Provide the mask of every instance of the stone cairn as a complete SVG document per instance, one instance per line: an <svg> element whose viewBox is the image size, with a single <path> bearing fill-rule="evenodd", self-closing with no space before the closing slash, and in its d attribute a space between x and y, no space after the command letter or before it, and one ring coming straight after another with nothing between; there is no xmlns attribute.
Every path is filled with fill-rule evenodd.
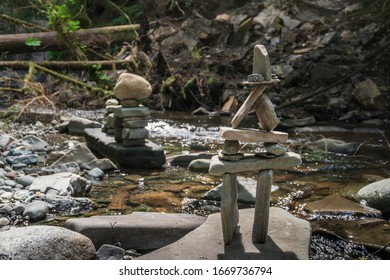
<svg viewBox="0 0 390 280"><path fill-rule="evenodd" d="M239 222L239 213L237 203L237 172L258 172L257 181L256 197L252 235L253 243L265 243L268 231L270 200L270 195L273 179L273 169L280 169L293 167L301 164L301 158L297 153L287 152L287 148L279 144L287 141L288 133L272 131L279 123L273 105L269 98L264 92L267 87L280 81L271 74L271 66L266 48L262 45L256 45L254 48L253 73L247 77L247 84L256 87L246 99L233 118L231 122L232 127L221 127L219 132L221 137L225 139L223 150L216 156L212 158L209 170L210 175L223 175L223 186L221 196L221 216L224 244L230 244L234 237L234 232ZM262 154L246 154L240 153L240 141L247 142L263 143L267 152ZM260 129L237 128L240 123L253 106L259 122Z"/></svg>
<svg viewBox="0 0 390 280"><path fill-rule="evenodd" d="M121 143L125 147L131 147L144 146L149 135L149 132L146 128L151 117L149 108L141 106L139 100L147 98L151 95L152 88L149 82L142 77L134 74L126 73L122 73L119 78L114 89L114 94L117 99L111 99L107 100L106 105L105 123L101 130L104 132L115 137L115 141ZM118 98L120 102L120 106L118 100Z"/></svg>

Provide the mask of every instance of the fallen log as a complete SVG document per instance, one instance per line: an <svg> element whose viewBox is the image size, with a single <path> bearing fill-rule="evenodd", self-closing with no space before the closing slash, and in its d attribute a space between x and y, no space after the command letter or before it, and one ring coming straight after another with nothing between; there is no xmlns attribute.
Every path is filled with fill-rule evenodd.
<svg viewBox="0 0 390 280"><path fill-rule="evenodd" d="M0 52L13 53L21 53L41 51L60 50L66 49L66 45L59 39L57 32L53 31L49 32L42 32L30 33L12 34L0 35ZM139 24L133 24L131 25L112 26L106 27L86 29L74 31L74 32L80 43L87 44L87 45L96 44L102 45L102 43L106 43L108 45L112 43L123 42L130 42L136 38L136 32L139 28ZM28 46L25 42L31 38L40 42L40 46Z"/></svg>
<svg viewBox="0 0 390 280"><path fill-rule="evenodd" d="M134 62L127 60L104 60L102 61L35 61L34 64L37 65L52 69L80 70L84 70L90 68L98 67L100 71L101 70L112 69L126 69L133 66ZM14 70L25 70L29 69L31 61L0 61L0 68L10 68Z"/></svg>

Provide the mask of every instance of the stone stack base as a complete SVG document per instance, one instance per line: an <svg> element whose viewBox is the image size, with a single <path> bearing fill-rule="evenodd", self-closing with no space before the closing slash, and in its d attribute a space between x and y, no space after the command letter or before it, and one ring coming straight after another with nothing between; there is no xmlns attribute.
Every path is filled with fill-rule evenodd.
<svg viewBox="0 0 390 280"><path fill-rule="evenodd" d="M158 145L148 140L145 140L145 146L129 147L125 147L120 143L116 142L114 137L102 132L100 128L94 129L85 129L85 138L88 145L92 150L102 156L110 159L121 167L123 168L136 169L152 169L154 168L159 169L165 164L166 160L163 149Z"/></svg>

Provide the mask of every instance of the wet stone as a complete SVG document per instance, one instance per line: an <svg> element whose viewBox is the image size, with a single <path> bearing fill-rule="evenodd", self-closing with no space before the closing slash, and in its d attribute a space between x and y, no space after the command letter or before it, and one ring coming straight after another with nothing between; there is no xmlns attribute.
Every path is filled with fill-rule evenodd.
<svg viewBox="0 0 390 280"><path fill-rule="evenodd" d="M18 178L17 178L16 182L24 186L28 186L31 185L35 178L31 176L27 175L28 176L22 176Z"/></svg>
<svg viewBox="0 0 390 280"><path fill-rule="evenodd" d="M48 208L45 202L41 201L35 201L31 203L27 205L26 205L25 209L23 213L23 216L27 216L29 217L31 221L35 221L40 220L46 217L47 211L48 213Z"/></svg>
<svg viewBox="0 0 390 280"><path fill-rule="evenodd" d="M110 106L115 106L119 104L118 100L114 98L110 98L112 99L108 99L105 104L107 106L105 107Z"/></svg>
<svg viewBox="0 0 390 280"><path fill-rule="evenodd" d="M116 108L114 109L114 113L115 117L123 118L136 117L150 117L150 112L149 108L145 107L135 107L133 108Z"/></svg>
<svg viewBox="0 0 390 280"><path fill-rule="evenodd" d="M122 131L121 139L129 139L131 140L134 139L143 139L148 138L149 134L149 132L147 129L143 128L124 128Z"/></svg>
<svg viewBox="0 0 390 280"><path fill-rule="evenodd" d="M224 142L223 149L223 153L226 155L233 155L238 153L240 149L240 144L238 140L225 140Z"/></svg>

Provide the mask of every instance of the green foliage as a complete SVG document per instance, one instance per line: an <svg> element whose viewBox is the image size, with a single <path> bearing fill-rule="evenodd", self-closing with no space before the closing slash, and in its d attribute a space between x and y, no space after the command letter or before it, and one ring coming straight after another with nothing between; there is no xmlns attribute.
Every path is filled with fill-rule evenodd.
<svg viewBox="0 0 390 280"><path fill-rule="evenodd" d="M40 46L42 42L40 40L32 38L31 36L30 38L25 41L25 44L28 46L33 46L31 47Z"/></svg>
<svg viewBox="0 0 390 280"><path fill-rule="evenodd" d="M99 64L94 64L92 67L100 85L104 88L107 89L113 88L113 87L115 83L112 78L105 73L102 69L102 66Z"/></svg>

